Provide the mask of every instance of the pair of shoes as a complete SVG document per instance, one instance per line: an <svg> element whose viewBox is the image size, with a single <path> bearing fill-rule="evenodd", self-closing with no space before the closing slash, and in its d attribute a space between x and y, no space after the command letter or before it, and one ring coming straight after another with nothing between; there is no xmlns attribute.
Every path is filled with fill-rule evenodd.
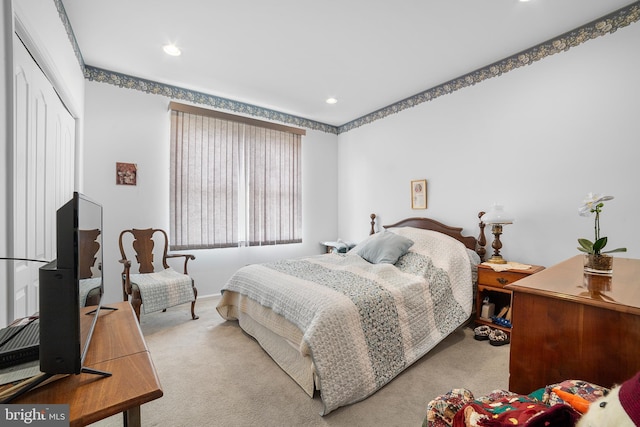
<svg viewBox="0 0 640 427"><path fill-rule="evenodd" d="M474 330L474 337L475 339L480 341L489 339L489 335L491 334L492 330L489 326L483 325L482 326L476 327Z"/></svg>
<svg viewBox="0 0 640 427"><path fill-rule="evenodd" d="M511 328L512 326L510 321L511 319L511 306L504 306L497 316L494 316L491 318L493 323L497 324L504 327Z"/></svg>
<svg viewBox="0 0 640 427"><path fill-rule="evenodd" d="M489 340L491 345L494 346L501 346L510 343L510 339L508 334L507 333L503 331L498 329L493 329L489 335Z"/></svg>
<svg viewBox="0 0 640 427"><path fill-rule="evenodd" d="M512 326L511 322L505 318L493 316L492 319L493 323L507 328L511 328Z"/></svg>

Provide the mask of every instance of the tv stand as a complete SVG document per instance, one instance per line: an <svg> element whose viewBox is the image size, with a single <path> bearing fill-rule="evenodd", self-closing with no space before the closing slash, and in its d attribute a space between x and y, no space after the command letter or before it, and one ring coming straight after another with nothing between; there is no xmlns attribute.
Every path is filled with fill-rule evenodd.
<svg viewBox="0 0 640 427"><path fill-rule="evenodd" d="M113 373L97 381L88 378L84 375L70 375L51 381L24 394L12 402L18 404L68 404L70 409L70 427L81 426L91 424L120 412L124 413L124 425L130 427L141 426L140 405L161 397L163 393L150 355L131 306L129 302L121 302L113 305L117 310L100 312L84 363L86 369Z"/></svg>

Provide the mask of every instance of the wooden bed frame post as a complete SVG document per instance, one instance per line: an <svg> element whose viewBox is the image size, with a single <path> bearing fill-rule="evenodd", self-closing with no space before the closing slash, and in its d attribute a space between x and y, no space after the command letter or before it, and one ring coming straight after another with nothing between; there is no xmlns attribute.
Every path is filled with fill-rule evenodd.
<svg viewBox="0 0 640 427"><path fill-rule="evenodd" d="M486 239L484 230L485 228L485 223L481 219L485 212L481 210L478 214L478 217L480 220L479 224L480 232L478 239L478 247L476 252L480 257L483 262L485 261L486 249L485 250L486 243Z"/></svg>
<svg viewBox="0 0 640 427"><path fill-rule="evenodd" d="M371 224L370 233L368 234L372 235L375 234L375 222L376 214L372 213L370 216L371 220Z"/></svg>

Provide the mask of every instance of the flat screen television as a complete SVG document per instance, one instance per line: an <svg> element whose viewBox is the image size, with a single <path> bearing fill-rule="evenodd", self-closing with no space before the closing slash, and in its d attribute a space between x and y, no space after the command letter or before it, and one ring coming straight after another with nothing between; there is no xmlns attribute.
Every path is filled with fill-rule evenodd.
<svg viewBox="0 0 640 427"><path fill-rule="evenodd" d="M100 313L104 286L102 271L103 254L102 235L102 218L103 210L100 204L75 191L73 198L58 209L56 215L56 244L57 258L39 269L39 355L40 371L45 374L78 374L82 372L93 373L108 376L110 373L84 368L84 362L94 329Z"/></svg>

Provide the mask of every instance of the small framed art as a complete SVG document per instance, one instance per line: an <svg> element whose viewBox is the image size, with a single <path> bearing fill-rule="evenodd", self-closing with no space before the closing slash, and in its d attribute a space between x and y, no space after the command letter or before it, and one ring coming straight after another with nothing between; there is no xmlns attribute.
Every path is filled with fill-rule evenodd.
<svg viewBox="0 0 640 427"><path fill-rule="evenodd" d="M116 162L116 185L137 185L137 165L134 163L126 163Z"/></svg>
<svg viewBox="0 0 640 427"><path fill-rule="evenodd" d="M427 209L427 182L425 178L420 180L411 180L411 205L412 209Z"/></svg>

